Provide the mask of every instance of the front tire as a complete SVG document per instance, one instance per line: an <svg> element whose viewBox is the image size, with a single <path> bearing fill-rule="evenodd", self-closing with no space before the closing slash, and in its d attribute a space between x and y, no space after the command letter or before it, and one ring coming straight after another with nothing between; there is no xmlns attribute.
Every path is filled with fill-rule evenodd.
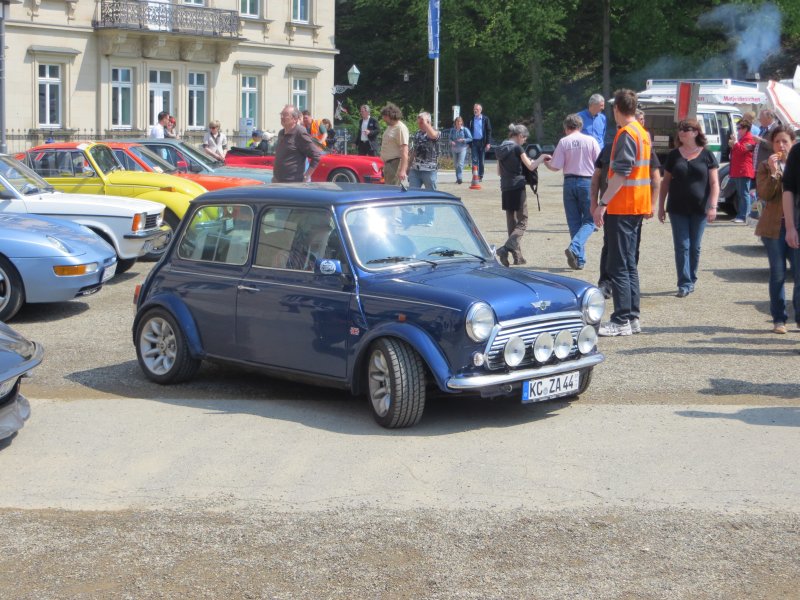
<svg viewBox="0 0 800 600"><path fill-rule="evenodd" d="M184 334L172 315L160 308L148 310L138 323L136 331L136 345L137 359L145 375L151 380L160 384L169 384L178 383L191 379L199 368L201 361L191 356Z"/></svg>
<svg viewBox="0 0 800 600"><path fill-rule="evenodd" d="M344 168L333 169L328 178L328 182L347 183L358 183L358 178L356 174L352 171L348 169Z"/></svg>
<svg viewBox="0 0 800 600"><path fill-rule="evenodd" d="M565 399L570 400L576 398L584 393L588 388L591 382L593 373L593 367L581 372L581 381L579 385L579 388L576 393L565 397Z"/></svg>
<svg viewBox="0 0 800 600"><path fill-rule="evenodd" d="M25 296L23 283L15 267L9 260L0 255L0 321L4 322L13 318L21 308L24 303Z"/></svg>
<svg viewBox="0 0 800 600"><path fill-rule="evenodd" d="M137 261L137 258L125 259L118 257L117 260L117 266L115 274L120 274L130 270Z"/></svg>
<svg viewBox="0 0 800 600"><path fill-rule="evenodd" d="M373 416L378 424L387 428L412 427L420 421L425 407L425 370L422 360L416 351L405 342L391 338L381 338L370 346L367 373L367 388Z"/></svg>

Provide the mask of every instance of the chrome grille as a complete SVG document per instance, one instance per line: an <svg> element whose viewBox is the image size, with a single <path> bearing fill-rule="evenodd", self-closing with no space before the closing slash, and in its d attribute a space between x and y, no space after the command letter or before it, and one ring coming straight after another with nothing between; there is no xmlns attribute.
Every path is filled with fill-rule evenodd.
<svg viewBox="0 0 800 600"><path fill-rule="evenodd" d="M158 227L158 219L161 214L147 214L145 222L145 229L152 229Z"/></svg>
<svg viewBox="0 0 800 600"><path fill-rule="evenodd" d="M506 366L503 356L503 350L510 337L518 335L524 340L526 348L526 355L518 368L534 365L536 362L533 357L533 345L536 339L541 333L547 332L554 336L561 331L567 328L573 335L573 344L568 359L574 357L577 352L577 337L584 324L581 318L569 316L545 321L530 321L499 328L487 346L487 365L490 370L500 369Z"/></svg>

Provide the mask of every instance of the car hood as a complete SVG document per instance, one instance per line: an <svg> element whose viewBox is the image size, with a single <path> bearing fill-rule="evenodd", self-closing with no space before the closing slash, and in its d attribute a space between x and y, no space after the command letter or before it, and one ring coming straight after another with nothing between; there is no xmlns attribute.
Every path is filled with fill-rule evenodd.
<svg viewBox="0 0 800 600"><path fill-rule="evenodd" d="M238 177L215 174L177 173L174 175L186 179L196 182L210 191L223 188L234 187L257 185L262 185L266 182L248 177Z"/></svg>
<svg viewBox="0 0 800 600"><path fill-rule="evenodd" d="M206 192L205 188L199 184L182 178L166 174L119 170L115 170L107 175L109 182L114 185L121 186L145 186L153 188L170 188L174 191L185 194L192 198Z"/></svg>
<svg viewBox="0 0 800 600"><path fill-rule="evenodd" d="M67 213L71 215L90 216L132 216L138 213L158 214L164 211L164 205L156 202L129 197L73 193L50 192L33 195L23 196L24 201L29 201L29 210L45 209L54 213Z"/></svg>
<svg viewBox="0 0 800 600"><path fill-rule="evenodd" d="M91 250L102 256L115 255L115 250L97 235L82 225L56 218L23 214L0 214L0 240L4 247L14 248L14 258L29 258L47 256L81 256ZM55 238L65 244L69 251L65 253L48 240L48 237Z"/></svg>
<svg viewBox="0 0 800 600"><path fill-rule="evenodd" d="M404 271L400 274L367 277L362 280L360 288L362 295L377 295L433 303L464 311L474 302L483 301L492 306L499 321L504 321L551 313L580 310L580 300L577 293L589 285L576 281L576 285L570 286L567 279L522 269L511 269L490 264L479 266L469 263L447 266L441 265L434 268L423 267Z"/></svg>
<svg viewBox="0 0 800 600"><path fill-rule="evenodd" d="M255 169L240 167L221 166L214 168L214 175L222 175L234 177L254 179L264 183L271 183L273 173L271 169Z"/></svg>
<svg viewBox="0 0 800 600"><path fill-rule="evenodd" d="M0 322L0 380L4 379L6 373L15 371L18 367L35 356L36 352L36 345L19 334L4 323Z"/></svg>

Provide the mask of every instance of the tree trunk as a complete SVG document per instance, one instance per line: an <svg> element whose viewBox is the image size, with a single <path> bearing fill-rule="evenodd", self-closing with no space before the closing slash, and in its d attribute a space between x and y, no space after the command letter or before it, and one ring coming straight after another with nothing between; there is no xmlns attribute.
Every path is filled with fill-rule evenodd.
<svg viewBox="0 0 800 600"><path fill-rule="evenodd" d="M535 136L535 143L542 143L544 136L543 112L541 102L541 68L537 58L533 58L530 63L531 75L531 85L533 105L533 113Z"/></svg>

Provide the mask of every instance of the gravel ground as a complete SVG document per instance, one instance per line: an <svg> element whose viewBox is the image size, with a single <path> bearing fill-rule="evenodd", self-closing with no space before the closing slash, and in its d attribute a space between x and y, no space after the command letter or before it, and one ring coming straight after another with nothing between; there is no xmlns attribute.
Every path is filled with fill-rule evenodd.
<svg viewBox="0 0 800 600"><path fill-rule="evenodd" d="M542 511L467 511L458 506L392 512L373 506L350 510L291 513L183 503L177 498L174 511L38 511L15 507L1 508L4 535L0 538L0 598L595 598L797 598L800 581L798 513L685 511L646 503L635 509L542 507ZM798 372L800 329L781 337L770 333L767 287L767 258L751 229L722 216L705 234L698 291L683 300L675 298L675 275L669 226L652 220L645 223L640 268L643 296L642 335L600 341L608 360L596 370L592 386L579 402L623 405L690 404L797 407L800 403ZM63 305L26 307L12 325L25 335L46 345L46 360L25 387L28 397L61 400L117 397L214 399L235 393L239 399L310 399L322 394L350 402L346 395L267 379L245 371L205 365L194 384L165 389L145 382L138 369L130 336L133 289L150 267L141 263L94 296ZM542 210L529 197L531 224L523 246L530 267L596 281L601 234L590 238L586 271L569 271L563 252L569 241L560 200L561 177L546 171L541 174ZM490 243L503 244L505 236L497 182L490 165L481 191L450 183L453 174L440 173L441 189L462 196Z"/></svg>

